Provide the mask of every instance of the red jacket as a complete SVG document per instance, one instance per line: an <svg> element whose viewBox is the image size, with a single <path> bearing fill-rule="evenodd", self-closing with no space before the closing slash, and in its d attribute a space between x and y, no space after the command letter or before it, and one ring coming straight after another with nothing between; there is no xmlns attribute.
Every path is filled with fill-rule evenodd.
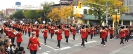
<svg viewBox="0 0 133 54"><path fill-rule="evenodd" d="M85 30L81 30L81 38L86 38L86 31Z"/></svg>
<svg viewBox="0 0 133 54"><path fill-rule="evenodd" d="M28 32L31 32L32 30L32 28L30 27L28 27Z"/></svg>
<svg viewBox="0 0 133 54"><path fill-rule="evenodd" d="M37 28L36 31L36 35L39 35L40 30Z"/></svg>
<svg viewBox="0 0 133 54"><path fill-rule="evenodd" d="M17 33L16 35L17 39L16 42L22 42L23 41L22 38L22 33Z"/></svg>
<svg viewBox="0 0 133 54"><path fill-rule="evenodd" d="M105 39L107 35L106 33L108 32L104 30L100 32L101 36L101 38Z"/></svg>
<svg viewBox="0 0 133 54"><path fill-rule="evenodd" d="M114 34L114 31L112 27L110 30L110 34Z"/></svg>
<svg viewBox="0 0 133 54"><path fill-rule="evenodd" d="M129 30L127 29L125 29L125 36L128 36L129 34Z"/></svg>
<svg viewBox="0 0 133 54"><path fill-rule="evenodd" d="M94 29L92 28L90 28L90 34L94 34Z"/></svg>
<svg viewBox="0 0 133 54"><path fill-rule="evenodd" d="M73 28L72 31L75 36L76 33L76 28Z"/></svg>
<svg viewBox="0 0 133 54"><path fill-rule="evenodd" d="M44 33L43 36L46 37L48 36L48 30L46 29L42 31Z"/></svg>
<svg viewBox="0 0 133 54"><path fill-rule="evenodd" d="M62 38L62 30L58 30L60 31L56 31L57 39L57 40L61 40Z"/></svg>
<svg viewBox="0 0 133 54"><path fill-rule="evenodd" d="M120 38L124 38L125 36L125 32L126 31L122 30L120 32Z"/></svg>
<svg viewBox="0 0 133 54"><path fill-rule="evenodd" d="M52 28L50 29L50 33L54 33L54 30L56 29Z"/></svg>
<svg viewBox="0 0 133 54"><path fill-rule="evenodd" d="M13 30L11 31L10 32L10 36L11 38L15 38L15 35Z"/></svg>
<svg viewBox="0 0 133 54"><path fill-rule="evenodd" d="M88 36L89 29L86 29L86 36Z"/></svg>
<svg viewBox="0 0 133 54"><path fill-rule="evenodd" d="M40 46L40 43L37 37L33 38L34 37L29 38L29 41L27 49L28 48L31 50L38 50L38 46Z"/></svg>
<svg viewBox="0 0 133 54"><path fill-rule="evenodd" d="M64 32L65 36L69 36L70 34L70 30L68 29L64 29Z"/></svg>

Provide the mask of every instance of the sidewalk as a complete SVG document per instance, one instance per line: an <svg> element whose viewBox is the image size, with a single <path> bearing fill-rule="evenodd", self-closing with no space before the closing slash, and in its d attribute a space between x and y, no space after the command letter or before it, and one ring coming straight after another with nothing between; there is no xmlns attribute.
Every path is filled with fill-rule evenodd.
<svg viewBox="0 0 133 54"><path fill-rule="evenodd" d="M72 53L70 54L127 54L127 53L130 54L133 53L132 50L133 49L133 44L132 41L129 41L129 43L125 43L125 45L124 46L119 44L120 43L120 39L115 39L115 40L106 43L106 46L105 47L102 45L99 44L99 45L94 46L89 48L85 48L81 50ZM125 53L122 52L124 51ZM130 52L128 50L130 50ZM132 45L132 48L131 48ZM125 49L125 48L127 48ZM129 52L129 53L128 52Z"/></svg>

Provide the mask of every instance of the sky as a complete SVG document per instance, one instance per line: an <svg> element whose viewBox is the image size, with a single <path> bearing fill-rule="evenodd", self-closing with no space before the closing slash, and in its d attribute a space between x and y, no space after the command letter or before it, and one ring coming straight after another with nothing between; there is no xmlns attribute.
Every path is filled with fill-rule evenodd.
<svg viewBox="0 0 133 54"><path fill-rule="evenodd" d="M0 0L0 10L8 8L12 8L12 6L15 6L15 2L21 2L21 4L22 6L27 5L41 6L40 5L40 4L46 1L47 2L52 2L52 1L56 3L54 4L58 4L59 2L59 0Z"/></svg>

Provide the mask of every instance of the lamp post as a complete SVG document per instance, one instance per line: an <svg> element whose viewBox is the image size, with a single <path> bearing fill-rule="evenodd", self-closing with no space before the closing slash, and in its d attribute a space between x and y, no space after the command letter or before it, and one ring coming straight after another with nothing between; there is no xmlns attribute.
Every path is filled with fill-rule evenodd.
<svg viewBox="0 0 133 54"><path fill-rule="evenodd" d="M108 25L108 0L106 0L106 25Z"/></svg>
<svg viewBox="0 0 133 54"><path fill-rule="evenodd" d="M115 10L116 16L115 27L117 27L118 23L117 16L118 10L117 9Z"/></svg>

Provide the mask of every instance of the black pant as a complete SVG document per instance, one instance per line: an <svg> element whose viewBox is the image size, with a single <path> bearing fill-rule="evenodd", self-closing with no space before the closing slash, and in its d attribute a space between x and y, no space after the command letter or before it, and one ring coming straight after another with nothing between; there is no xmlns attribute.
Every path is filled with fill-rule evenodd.
<svg viewBox="0 0 133 54"><path fill-rule="evenodd" d="M33 54L37 54L37 50L30 50L30 53Z"/></svg>
<svg viewBox="0 0 133 54"><path fill-rule="evenodd" d="M61 40L58 40L58 45L56 46L60 48L61 47L60 44Z"/></svg>
<svg viewBox="0 0 133 54"><path fill-rule="evenodd" d="M123 39L125 38L123 37L122 36L120 43L120 44L124 44Z"/></svg>
<svg viewBox="0 0 133 54"><path fill-rule="evenodd" d="M14 45L14 42L15 38L11 38L12 45L13 43Z"/></svg>
<svg viewBox="0 0 133 54"><path fill-rule="evenodd" d="M31 33L32 32L28 32L29 38Z"/></svg>
<svg viewBox="0 0 133 54"><path fill-rule="evenodd" d="M47 37L44 37L44 43L46 44Z"/></svg>
<svg viewBox="0 0 133 54"><path fill-rule="evenodd" d="M21 43L22 42L17 42L17 46L20 47Z"/></svg>
<svg viewBox="0 0 133 54"><path fill-rule="evenodd" d="M85 46L84 40L85 42L85 38L82 38L82 41L81 46L85 47L83 46Z"/></svg>
<svg viewBox="0 0 133 54"><path fill-rule="evenodd" d="M125 41L128 42L130 36L127 35L125 38Z"/></svg>
<svg viewBox="0 0 133 54"><path fill-rule="evenodd" d="M107 37L109 36L106 36L105 40L107 43Z"/></svg>
<svg viewBox="0 0 133 54"><path fill-rule="evenodd" d="M86 43L87 42L88 36L88 34L85 39Z"/></svg>
<svg viewBox="0 0 133 54"><path fill-rule="evenodd" d="M114 38L113 37L113 34L110 34L110 39Z"/></svg>
<svg viewBox="0 0 133 54"><path fill-rule="evenodd" d="M91 40L93 38L93 34L89 34L91 35Z"/></svg>
<svg viewBox="0 0 133 54"><path fill-rule="evenodd" d="M65 36L66 40L67 44L68 42L68 40L69 36Z"/></svg>
<svg viewBox="0 0 133 54"><path fill-rule="evenodd" d="M75 34L73 34L73 38L75 41Z"/></svg>
<svg viewBox="0 0 133 54"><path fill-rule="evenodd" d="M51 40L52 38L54 34L55 33L51 33Z"/></svg>
<svg viewBox="0 0 133 54"><path fill-rule="evenodd" d="M105 45L105 41L104 43L105 39L103 38L101 38L102 40L101 44Z"/></svg>

